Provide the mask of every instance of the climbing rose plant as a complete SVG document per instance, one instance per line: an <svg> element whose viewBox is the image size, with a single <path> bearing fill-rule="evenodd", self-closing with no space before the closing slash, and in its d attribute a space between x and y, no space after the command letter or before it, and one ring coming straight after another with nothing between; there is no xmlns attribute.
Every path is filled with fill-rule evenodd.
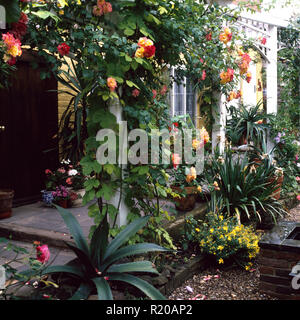
<svg viewBox="0 0 300 320"><path fill-rule="evenodd" d="M84 199L85 204L96 198L97 202L89 206L89 216L94 218L95 224L91 230L91 235L107 212L112 220L110 235L114 237L120 230L116 224L120 205L113 206L110 201L118 189L120 198L124 198L129 209L128 222L134 220L143 213L153 215L147 226L130 241L134 242L151 239L174 248L172 240L162 225L163 220L171 218L166 210L161 209L159 199L168 198L173 194L169 184L169 176L166 171L172 166L158 165L129 164L126 168L113 164L100 165L96 159L96 150L103 142L95 140L99 129L108 128L114 130L118 136L119 127L116 117L111 111L111 106L119 102L123 118L128 123L128 130L138 128L143 129L150 133L151 129L161 129L170 127L167 93L174 81L169 75L170 68L174 67L177 71L177 81L188 75L192 82L195 90L211 110L217 106L212 93L218 91L229 93L239 81L240 59L238 55L232 54L248 42L235 29L232 24L238 12L221 6L191 1L138 0L94 1L73 1L61 0L39 3L22 1L21 6L28 17L26 21L27 31L22 41L33 49L48 63L48 67L41 71L41 77L45 78L53 74L64 77L66 84L75 86L77 94L72 105L76 113L77 130L73 133L78 141L84 141L83 157L81 161L84 175L91 177L85 182L86 193ZM62 64L66 66L68 71L61 71ZM196 173L190 172L192 179ZM224 22L228 27L223 28Z"/></svg>

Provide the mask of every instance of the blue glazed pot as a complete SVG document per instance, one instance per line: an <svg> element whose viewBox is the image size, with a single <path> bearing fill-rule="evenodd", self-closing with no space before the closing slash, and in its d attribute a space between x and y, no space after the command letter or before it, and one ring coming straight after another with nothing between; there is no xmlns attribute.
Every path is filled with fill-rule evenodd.
<svg viewBox="0 0 300 320"><path fill-rule="evenodd" d="M54 191L49 191L44 190L40 191L42 192L42 200L45 205L50 207L52 206L52 202L54 198L54 197L52 193Z"/></svg>

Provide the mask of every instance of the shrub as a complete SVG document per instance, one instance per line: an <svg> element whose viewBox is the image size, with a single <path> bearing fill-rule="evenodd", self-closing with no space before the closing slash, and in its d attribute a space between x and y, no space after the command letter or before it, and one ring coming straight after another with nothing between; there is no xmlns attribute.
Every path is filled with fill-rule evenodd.
<svg viewBox="0 0 300 320"><path fill-rule="evenodd" d="M235 158L232 151L227 149L223 157L216 157L212 158L205 172L206 183L211 186L212 190L216 197L223 199L224 206L223 211L232 216L235 215L240 219L248 218L249 220L262 222L266 218L272 217L276 223L277 218L282 216L284 212L279 202L273 197L274 193L278 187L276 179L276 169L267 158L258 163L249 162L247 156L242 159L238 157Z"/></svg>
<svg viewBox="0 0 300 320"><path fill-rule="evenodd" d="M186 234L189 230L190 241L197 244L202 252L210 256L219 264L232 263L234 262L248 270L251 268L253 259L256 257L259 252L259 248L258 243L260 238L251 227L238 224L236 217L226 217L223 215L210 212L206 216L206 221L202 222L189 217L186 220Z"/></svg>

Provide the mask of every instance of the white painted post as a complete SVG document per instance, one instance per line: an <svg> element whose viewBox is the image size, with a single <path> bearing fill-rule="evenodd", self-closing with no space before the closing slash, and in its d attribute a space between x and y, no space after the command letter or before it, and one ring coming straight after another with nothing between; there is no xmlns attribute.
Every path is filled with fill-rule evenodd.
<svg viewBox="0 0 300 320"><path fill-rule="evenodd" d="M277 27L275 26L269 25L269 31L270 37L268 40L268 45L270 49L268 56L270 62L267 64L266 71L266 83L267 107L266 109L267 113L277 113L277 91L278 89L277 78ZM273 141L268 136L267 143L267 148L269 152L272 149L274 145Z"/></svg>
<svg viewBox="0 0 300 320"><path fill-rule="evenodd" d="M119 227L125 225L127 225L127 216L129 212L129 210L125 203L124 198L124 194L121 189L122 188L119 188L108 202L110 204L117 208L119 207L119 211L118 216L116 222ZM116 116L117 122L119 125L122 120L122 108L119 100L118 99L114 99L111 103L109 109L110 112ZM123 143L127 143L127 128L125 133L123 130L120 130L120 145L123 146ZM119 165L123 170L124 166L122 163L126 163L124 160L124 154L121 152L119 155ZM124 138L126 141L122 141ZM123 171L122 169L122 173L123 175Z"/></svg>
<svg viewBox="0 0 300 320"><path fill-rule="evenodd" d="M214 153L215 148L218 146L221 153L225 152L224 151L225 143L225 135L226 117L226 113L227 113L225 104L226 100L226 98L223 94L219 93L216 93L217 102L218 108L217 106L217 110L213 110L213 114L214 122L212 129L212 152Z"/></svg>

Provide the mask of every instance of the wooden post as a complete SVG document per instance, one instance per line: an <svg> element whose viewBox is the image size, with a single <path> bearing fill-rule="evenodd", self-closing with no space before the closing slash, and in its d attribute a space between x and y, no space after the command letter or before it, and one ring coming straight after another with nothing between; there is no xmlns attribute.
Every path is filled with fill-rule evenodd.
<svg viewBox="0 0 300 320"><path fill-rule="evenodd" d="M269 25L269 31L270 37L268 40L268 45L270 49L268 56L270 62L267 64L266 71L266 83L267 87L266 89L267 103L267 107L266 109L267 113L277 113L277 92L278 88L277 79L277 27L275 26ZM273 141L268 136L267 143L267 148L269 152L272 149L274 145Z"/></svg>
<svg viewBox="0 0 300 320"><path fill-rule="evenodd" d="M214 153L215 148L218 146L221 153L225 152L224 151L225 143L225 137L226 115L226 107L225 105L226 97L220 93L217 93L216 96L218 102L217 103L217 107L213 112L214 122L212 130L212 152Z"/></svg>
<svg viewBox="0 0 300 320"><path fill-rule="evenodd" d="M112 197L108 203L119 209L118 217L117 218L117 222L116 222L119 227L125 225L127 225L127 216L129 212L129 210L125 203L124 198L124 193L121 186ZM117 122L120 126L120 124L122 120L122 108L119 100L118 99L114 99L111 103L109 109L110 112L116 116ZM123 176L123 171L124 165L121 164L124 163L124 154L121 152L119 155L118 162L119 160L119 166L120 166L122 170L122 174ZM125 135L123 130L120 130L120 140L125 139L127 144L127 130L126 128L126 133ZM123 144L121 140L119 145L123 146Z"/></svg>

